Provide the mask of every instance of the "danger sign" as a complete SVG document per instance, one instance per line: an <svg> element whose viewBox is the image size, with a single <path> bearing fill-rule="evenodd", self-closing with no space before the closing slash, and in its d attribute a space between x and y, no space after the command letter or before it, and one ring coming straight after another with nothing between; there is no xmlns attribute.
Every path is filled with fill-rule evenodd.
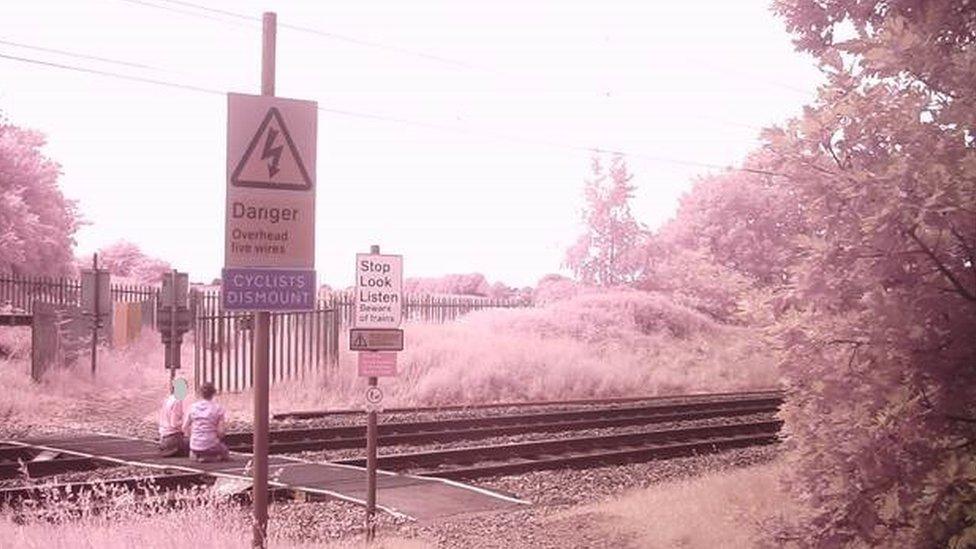
<svg viewBox="0 0 976 549"><path fill-rule="evenodd" d="M356 328L397 328L401 324L402 308L402 255L356 254L356 290L353 323Z"/></svg>
<svg viewBox="0 0 976 549"><path fill-rule="evenodd" d="M316 102L228 93L228 131L226 223L225 234L225 267L253 267L314 268L314 251L317 108Z"/></svg>
<svg viewBox="0 0 976 549"><path fill-rule="evenodd" d="M225 224L225 258L222 283L222 302L225 310L250 310L265 311L309 310L314 308L316 288L314 262L317 106L316 102L228 93L228 134Z"/></svg>

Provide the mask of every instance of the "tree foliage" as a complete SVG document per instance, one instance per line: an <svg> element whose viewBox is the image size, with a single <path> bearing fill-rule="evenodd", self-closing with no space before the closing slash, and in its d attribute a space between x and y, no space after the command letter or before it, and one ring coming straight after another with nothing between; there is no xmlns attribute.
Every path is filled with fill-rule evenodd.
<svg viewBox="0 0 976 549"><path fill-rule="evenodd" d="M41 149L45 143L43 135L38 132L22 129L0 121L0 271L9 271L24 274L47 275L64 275L72 272L74 236L79 224L75 203L65 198L58 187L59 166L42 154Z"/></svg>
<svg viewBox="0 0 976 549"><path fill-rule="evenodd" d="M754 313L744 303L759 294L788 284L790 270L796 260L794 238L807 230L804 213L792 189L778 185L770 174L729 171L700 178L682 198L676 215L649 238L646 250L646 266L639 283L642 288L670 294L681 303L704 312L721 321L755 320ZM769 161L758 153L749 160L755 166L765 165Z"/></svg>
<svg viewBox="0 0 976 549"><path fill-rule="evenodd" d="M785 411L793 464L789 484L809 505L813 517L798 534L816 545L927 546L976 544L976 462L972 456L976 437L976 155L974 140L976 61L976 18L971 2L780 0L776 5L802 50L818 55L829 81L803 116L765 134L766 146L781 185L795 195L808 226L795 237L797 262L790 268L788 292L794 306L774 329L783 349L782 370L792 391ZM846 26L854 36L838 38Z"/></svg>
<svg viewBox="0 0 976 549"><path fill-rule="evenodd" d="M107 268L112 275L130 279L135 282L145 284L152 284L159 283L165 274L173 269L167 261L152 257L143 252L136 244L122 240L103 248L98 252L99 264L100 268Z"/></svg>
<svg viewBox="0 0 976 549"><path fill-rule="evenodd" d="M583 213L585 231L567 253L565 263L579 280L586 284L608 287L635 282L638 277L642 263L642 247L645 231L632 215L630 203L635 187L630 184L632 178L623 156L615 155L611 158L609 167L605 168L596 154L591 162L592 176L585 181L586 208Z"/></svg>

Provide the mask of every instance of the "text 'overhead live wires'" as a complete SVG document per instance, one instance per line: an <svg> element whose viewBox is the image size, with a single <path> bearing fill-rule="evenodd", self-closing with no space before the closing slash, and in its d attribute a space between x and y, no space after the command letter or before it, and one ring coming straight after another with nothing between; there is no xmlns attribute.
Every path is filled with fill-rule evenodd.
<svg viewBox="0 0 976 549"><path fill-rule="evenodd" d="M617 149L612 149L539 139L473 129L457 125L449 125L427 122L383 114L369 113L319 106L318 111L328 114L379 121L479 138L575 152L617 154L650 161L710 169L739 171L764 175L788 177L784 174L754 168L728 166ZM10 54L0 51L0 59L75 72L125 80L207 94L224 96L228 91L164 79L117 72L113 71ZM86 60L158 71L166 70L145 64L10 41L0 40L3 44Z"/></svg>

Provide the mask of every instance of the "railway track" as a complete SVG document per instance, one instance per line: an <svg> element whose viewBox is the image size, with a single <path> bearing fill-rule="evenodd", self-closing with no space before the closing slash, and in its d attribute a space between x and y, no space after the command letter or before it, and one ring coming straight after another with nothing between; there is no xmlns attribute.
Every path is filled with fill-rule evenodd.
<svg viewBox="0 0 976 549"><path fill-rule="evenodd" d="M525 403L502 403L489 405L409 409L401 409L401 413L507 407L506 414L433 420L388 422L379 425L379 446L387 448L405 445L448 444L530 434L553 434L551 438L529 442L487 443L477 446L379 456L379 467L389 470L453 479L464 479L566 467L585 467L673 457L776 442L781 422L771 419L784 399L779 391L748 392L663 398L631 398ZM0 479L32 479L111 466L115 464L86 457L66 455L13 445L0 445ZM365 427L343 426L278 429L271 432L269 450L273 454L365 448ZM58 484L56 489L68 495L106 486L136 487L144 478ZM0 488L0 503L43 497L36 487ZM198 475L164 475L153 481L162 489L203 483ZM232 450L243 453L251 452L251 432L228 433L225 441ZM664 424L669 428L614 434L612 429L652 427ZM364 458L345 459L337 463L363 466ZM594 437L592 430L612 431ZM701 425L701 419L717 424ZM519 412L520 407L529 407L531 411ZM548 409L558 404L561 409Z"/></svg>
<svg viewBox="0 0 976 549"><path fill-rule="evenodd" d="M671 458L715 452L726 449L777 443L782 420L771 420L745 423L686 428L678 428L627 434L571 438L380 456L377 463L380 469L459 480L568 467L578 468ZM336 463L365 467L365 459L348 459Z"/></svg>
<svg viewBox="0 0 976 549"><path fill-rule="evenodd" d="M606 406L619 404L643 402L647 403L690 402L705 402L713 400L732 399L748 396L783 396L783 391L776 389L768 389L742 392L703 393L673 396L650 396L616 397L581 399L538 401L517 401L471 404L412 407L393 407L383 409L386 414L405 414L423 412L444 412L482 410L504 408L546 407L559 406L582 406L595 405ZM298 411L273 414L272 418L276 420L303 420L338 416L361 415L365 413L363 409L337 409L331 410Z"/></svg>
<svg viewBox="0 0 976 549"><path fill-rule="evenodd" d="M646 425L717 418L728 418L766 413L774 413L782 402L781 393L765 392L752 394L723 395L720 399L711 394L709 400L695 399L678 402L651 402L639 405L619 406L620 402L634 402L613 400L610 405L594 408L427 421L385 423L378 425L379 445L386 446L413 444L444 443L530 433L552 433ZM269 452L274 453L289 453L306 451L347 449L366 447L365 430L361 425L335 427L273 430L270 434ZM251 433L229 433L224 441L235 451L248 452L251 444ZM585 401L596 404L601 401Z"/></svg>

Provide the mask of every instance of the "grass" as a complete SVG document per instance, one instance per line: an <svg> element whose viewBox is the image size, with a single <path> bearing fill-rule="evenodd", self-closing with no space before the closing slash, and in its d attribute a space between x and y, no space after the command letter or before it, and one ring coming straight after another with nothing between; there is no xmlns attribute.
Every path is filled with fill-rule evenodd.
<svg viewBox="0 0 976 549"><path fill-rule="evenodd" d="M760 339L749 330L724 326L658 295L632 291L582 293L532 309L499 309L474 312L458 322L442 325L406 324L406 349L399 356L400 376L381 380L387 406L661 394L763 388L775 385L778 377ZM0 403L0 436L15 436L32 424L92 430L115 430L135 424L149 429L169 383L157 334L149 332L125 349L101 349L97 377L91 377L86 356L75 367L50 372L41 383L32 383L22 333L0 341L9 354L0 358L0 381L7 391ZM759 526L742 517L766 515L782 502L768 470L760 469L723 473L630 495L595 508L611 528L637 528L637 535L648 547L748 546ZM182 509L126 509L123 497L118 512L91 513L57 519L57 528L51 528L50 508L35 516L0 513L0 547L244 547L250 542L249 516L236 505L211 500ZM366 381L356 375L355 355L343 351L338 371L300 382L285 383L271 389L271 411L359 406ZM251 394L219 395L233 419L250 420ZM271 531L274 547L320 547ZM192 378L192 342L183 345L184 377ZM424 547L422 541L388 540L381 547Z"/></svg>
<svg viewBox="0 0 976 549"><path fill-rule="evenodd" d="M758 336L748 329L720 325L659 295L634 291L583 293L532 309L495 309L475 312L452 324L406 324L406 349L399 355L399 376L380 380L386 406L425 405L637 395L657 395L762 388L777 385L776 369ZM25 424L52 424L87 429L104 428L124 417L150 422L167 390L168 376L162 365L162 348L157 334L147 331L141 339L123 349L101 349L97 377L91 377L86 354L74 367L49 373L39 385L28 378L29 358L22 344L7 343L6 347L20 349L9 358L0 358L0 379L7 391L0 404L1 434L13 432ZM366 382L356 374L355 355L342 342L339 369L306 379L273 386L270 405L273 412L360 406ZM219 395L233 419L249 421L253 397L247 393ZM183 376L192 379L192 341L183 344Z"/></svg>
<svg viewBox="0 0 976 549"><path fill-rule="evenodd" d="M779 377L758 335L747 329L720 325L694 311L676 305L661 296L642 292L618 291L582 295L537 308L485 310L469 314L458 322L440 325L406 324L406 347L399 357L399 376L379 380L388 406L425 405L637 395L656 395L775 387ZM355 355L343 352L338 371L311 381L282 384L272 389L271 406L274 411L360 406L366 381L356 376ZM246 415L250 409L250 395L223 396L228 406Z"/></svg>
<svg viewBox="0 0 976 549"><path fill-rule="evenodd" d="M50 503L43 508L27 508L15 514L8 510L0 512L0 548L47 549L120 549L134 547L150 549L199 548L232 549L251 546L251 522L248 508L203 493L173 509L162 504L162 499L137 500L120 493L108 505L96 506L87 501L75 502L62 501ZM332 542L317 540L302 541L302 528L279 523L272 508L267 541L271 547L287 549L334 548L357 546L366 546L363 542L350 538ZM417 549L428 546L416 541L387 539L369 547L396 549Z"/></svg>
<svg viewBox="0 0 976 549"><path fill-rule="evenodd" d="M597 527L632 540L634 547L702 549L759 547L769 544L768 530L773 523L797 521L798 509L778 482L784 468L781 462L738 469L717 471L695 478L666 483L626 494L614 500L572 509L558 517L563 519L584 518L595 519Z"/></svg>

